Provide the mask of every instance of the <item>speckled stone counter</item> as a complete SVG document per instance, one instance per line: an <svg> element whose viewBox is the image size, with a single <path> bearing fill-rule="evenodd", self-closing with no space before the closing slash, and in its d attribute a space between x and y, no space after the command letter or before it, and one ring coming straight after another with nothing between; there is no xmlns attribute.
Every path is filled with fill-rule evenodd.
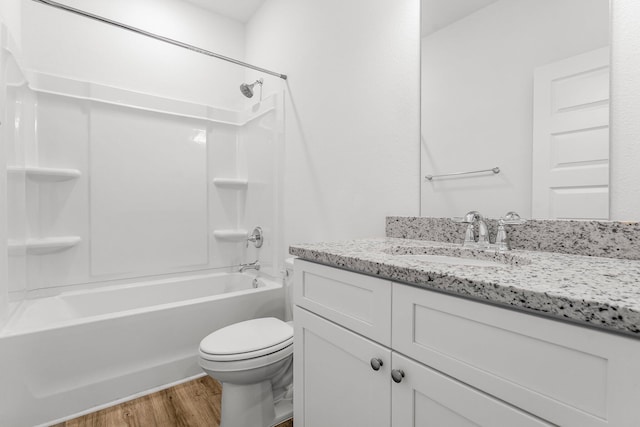
<svg viewBox="0 0 640 427"><path fill-rule="evenodd" d="M401 238L380 238L328 243L298 244L290 247L290 253L306 260L413 285L550 316L640 337L640 261L535 251L514 250L505 255L465 249L458 244ZM424 260L420 255L453 256L478 259L492 265L488 266L455 265Z"/></svg>
<svg viewBox="0 0 640 427"><path fill-rule="evenodd" d="M608 257L640 260L640 223L636 222L557 220L529 220L522 225L506 225L511 247L515 249L556 252L570 254ZM455 223L449 218L391 216L386 218L386 236L391 237L455 243L462 243L467 224ZM492 239L496 236L497 220L488 218L486 222Z"/></svg>

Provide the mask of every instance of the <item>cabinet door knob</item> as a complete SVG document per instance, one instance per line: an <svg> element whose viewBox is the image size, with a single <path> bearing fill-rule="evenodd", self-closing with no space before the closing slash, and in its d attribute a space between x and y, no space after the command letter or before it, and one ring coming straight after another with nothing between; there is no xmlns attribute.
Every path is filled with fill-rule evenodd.
<svg viewBox="0 0 640 427"><path fill-rule="evenodd" d="M383 361L379 358L373 358L370 360L370 364L372 368L374 371L378 371L383 364Z"/></svg>
<svg viewBox="0 0 640 427"><path fill-rule="evenodd" d="M391 376L394 382L399 383L401 382L405 375L405 374L403 370L393 369L391 372Z"/></svg>

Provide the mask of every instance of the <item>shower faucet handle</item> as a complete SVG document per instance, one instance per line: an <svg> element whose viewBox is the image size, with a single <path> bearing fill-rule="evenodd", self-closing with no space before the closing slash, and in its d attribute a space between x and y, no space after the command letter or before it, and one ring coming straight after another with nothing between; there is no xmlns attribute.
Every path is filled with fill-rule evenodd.
<svg viewBox="0 0 640 427"><path fill-rule="evenodd" d="M251 234L247 237L247 248L250 241L251 242L252 242L256 248L260 248L263 244L264 240L264 236L262 228L258 226L256 226L253 230Z"/></svg>

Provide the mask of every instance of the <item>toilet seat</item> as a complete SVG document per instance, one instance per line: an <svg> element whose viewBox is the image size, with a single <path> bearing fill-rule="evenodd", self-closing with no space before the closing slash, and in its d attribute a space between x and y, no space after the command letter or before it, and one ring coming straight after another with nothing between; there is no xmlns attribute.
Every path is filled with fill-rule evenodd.
<svg viewBox="0 0 640 427"><path fill-rule="evenodd" d="M240 372L263 368L279 362L293 355L293 344L276 352L249 359L227 360L223 361L217 360L211 360L213 356L199 351L199 365L206 370L220 373L225 372Z"/></svg>
<svg viewBox="0 0 640 427"><path fill-rule="evenodd" d="M210 334L201 341L200 348L200 355L203 359L214 362L229 362L253 359L269 355L274 355L268 359L285 357L292 352L293 334L293 329L291 325L275 318L259 318L233 324L218 330ZM281 351L282 354L275 355Z"/></svg>

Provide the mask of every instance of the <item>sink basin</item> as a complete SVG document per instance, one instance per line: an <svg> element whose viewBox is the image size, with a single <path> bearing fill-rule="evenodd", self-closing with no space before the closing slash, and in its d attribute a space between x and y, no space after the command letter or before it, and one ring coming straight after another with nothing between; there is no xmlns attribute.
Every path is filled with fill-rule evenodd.
<svg viewBox="0 0 640 427"><path fill-rule="evenodd" d="M504 263L483 259L469 258L465 258L453 256L439 255L401 255L401 259L407 259L432 263L439 263L451 265L469 266L490 267L501 267L505 265Z"/></svg>
<svg viewBox="0 0 640 427"><path fill-rule="evenodd" d="M508 252L498 252L494 250L488 250L472 249L455 246L435 246L434 245L396 245L386 248L383 252L401 259L417 261L428 263L436 263L460 266L495 267L503 267L507 265L526 265L531 263L530 259Z"/></svg>

